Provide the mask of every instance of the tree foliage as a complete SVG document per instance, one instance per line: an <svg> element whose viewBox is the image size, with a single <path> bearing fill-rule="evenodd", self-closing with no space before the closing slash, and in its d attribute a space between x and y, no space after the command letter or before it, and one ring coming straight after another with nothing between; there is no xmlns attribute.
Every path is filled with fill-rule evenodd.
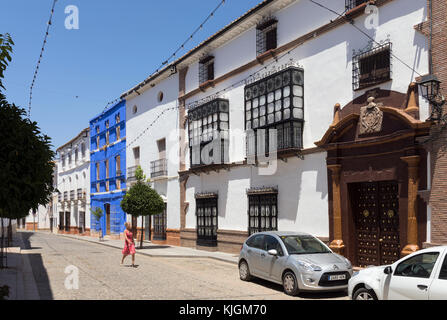
<svg viewBox="0 0 447 320"><path fill-rule="evenodd" d="M93 216L94 216L98 223L99 225L100 220L103 215L103 211L102 208L98 207L94 207L96 208L90 208L90 210ZM102 232L99 233L99 237L101 240L102 236ZM101 230L101 225L100 228Z"/></svg>
<svg viewBox="0 0 447 320"><path fill-rule="evenodd" d="M4 93L0 91L0 218L17 219L26 217L30 210L37 210L39 205L45 205L50 201L53 190L53 163L54 153L51 149L51 141L49 137L41 133L37 124L26 117L26 111L7 101ZM11 60L13 42L9 34L0 35L0 90L5 88L2 82L6 68ZM0 245L1 249L0 258L0 268L3 268L3 249L4 231L2 219L2 225ZM11 222L8 227L11 228Z"/></svg>
<svg viewBox="0 0 447 320"><path fill-rule="evenodd" d="M26 111L13 104L8 103L4 94L0 91L0 209L0 217L9 218L23 218L33 209L37 210L39 205L46 205L50 200L53 189L53 163L54 153L51 149L51 139L41 132L37 124L26 117ZM4 36L0 34L0 82L10 57L12 41L9 35Z"/></svg>
<svg viewBox="0 0 447 320"><path fill-rule="evenodd" d="M164 208L164 201L156 191L147 184L138 180L127 192L124 196L121 202L121 207L126 213L136 217L141 216L146 216L159 214L163 212Z"/></svg>
<svg viewBox="0 0 447 320"><path fill-rule="evenodd" d="M137 182L133 185L130 188L124 196L120 204L123 211L135 217L144 216L150 216L159 214L163 212L165 207L164 202L160 195L147 183L145 181L146 178L140 166L138 166L135 176L136 176ZM142 247L143 232L141 232L141 237L140 246ZM142 224L142 230L144 230L143 223ZM151 227L149 224L149 230Z"/></svg>
<svg viewBox="0 0 447 320"><path fill-rule="evenodd" d="M5 35L0 34L0 88L1 88L5 89L2 83L2 79L4 78L4 72L7 68L8 64L11 60L12 47L14 44L11 37L7 32Z"/></svg>
<svg viewBox="0 0 447 320"><path fill-rule="evenodd" d="M95 207L97 208L90 208L91 213L95 216L96 220L99 221L103 215L103 210L99 207Z"/></svg>

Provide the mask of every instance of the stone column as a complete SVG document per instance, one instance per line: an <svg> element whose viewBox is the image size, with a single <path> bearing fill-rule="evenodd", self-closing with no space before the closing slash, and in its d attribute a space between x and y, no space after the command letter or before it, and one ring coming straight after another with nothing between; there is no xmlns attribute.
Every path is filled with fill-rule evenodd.
<svg viewBox="0 0 447 320"><path fill-rule="evenodd" d="M185 132L186 128L186 120L185 100L183 96L186 92L186 78L188 67L185 67L179 71L179 97L178 101L179 105L179 171L186 171L185 149L187 145ZM180 230L184 229L186 225L186 183L187 179L180 178Z"/></svg>
<svg viewBox="0 0 447 320"><path fill-rule="evenodd" d="M417 201L419 182L419 175L418 173L420 160L420 156L410 156L406 157L402 157L401 160L405 161L408 165L408 214L407 237L407 245L403 249L401 253L402 256L405 256L419 250L418 241L418 231L417 212L418 214L417 205Z"/></svg>
<svg viewBox="0 0 447 320"><path fill-rule="evenodd" d="M342 255L344 254L345 245L342 239L342 227L341 204L340 176L341 170L341 165L328 165L328 169L330 169L332 173L332 182L333 204L333 220L334 240L330 243L330 248L335 252Z"/></svg>

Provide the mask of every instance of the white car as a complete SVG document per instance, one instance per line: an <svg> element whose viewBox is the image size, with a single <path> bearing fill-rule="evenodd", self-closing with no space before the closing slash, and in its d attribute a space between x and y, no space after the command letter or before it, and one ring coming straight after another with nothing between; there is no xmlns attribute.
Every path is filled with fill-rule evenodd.
<svg viewBox="0 0 447 320"><path fill-rule="evenodd" d="M354 300L447 300L447 246L440 246L418 251L399 260L391 265L367 268L355 273L349 281L348 286L348 291L349 297Z"/></svg>

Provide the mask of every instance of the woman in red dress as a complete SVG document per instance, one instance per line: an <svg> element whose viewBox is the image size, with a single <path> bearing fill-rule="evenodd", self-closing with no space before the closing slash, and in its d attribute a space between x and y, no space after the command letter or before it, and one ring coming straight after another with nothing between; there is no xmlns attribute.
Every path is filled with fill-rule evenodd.
<svg viewBox="0 0 447 320"><path fill-rule="evenodd" d="M125 243L124 247L122 251L123 257L122 256L121 266L124 262L125 256L132 255L132 267L135 267L135 246L132 231L131 233L131 228L130 223L127 222L124 224L126 228L124 232L125 239Z"/></svg>

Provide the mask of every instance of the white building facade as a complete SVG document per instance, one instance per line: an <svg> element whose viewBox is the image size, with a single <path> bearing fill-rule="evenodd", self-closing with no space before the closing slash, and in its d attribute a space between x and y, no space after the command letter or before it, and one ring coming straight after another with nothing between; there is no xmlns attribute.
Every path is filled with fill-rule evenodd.
<svg viewBox="0 0 447 320"><path fill-rule="evenodd" d="M139 240L142 223L144 227L144 239L159 243L163 243L175 245L180 245L179 186L179 172L178 139L179 134L178 89L178 75L173 72L160 79L152 85L141 89L136 92L123 94L122 98L126 98L126 110L127 150L126 154L127 174L127 182L129 188L135 180L135 170L140 165L151 185L163 199L165 203L165 212L152 218L146 217L132 220L129 216L128 220L137 226ZM149 232L150 227L149 219L151 219L151 232Z"/></svg>
<svg viewBox="0 0 447 320"><path fill-rule="evenodd" d="M34 231L37 230L48 230L52 232L57 232L57 217L58 195L57 191L50 196L50 200L46 206L40 205L36 211L31 210L28 216L18 221L19 223L18 227L21 228ZM53 188L57 189L57 162L53 160Z"/></svg>
<svg viewBox="0 0 447 320"><path fill-rule="evenodd" d="M89 128L85 128L76 137L57 149L57 188L59 192L57 202L57 213L56 215L58 232L62 233L79 234L88 235L90 232L90 152L89 148L90 144L90 139Z"/></svg>
<svg viewBox="0 0 447 320"><path fill-rule="evenodd" d="M424 120L429 116L428 104L420 96L416 83L420 76L429 73L428 42L417 26L427 20L427 1L379 0L371 7L368 1L322 0L316 1L323 6L305 0L265 0L176 61L128 92L137 101L154 99L161 89L156 89L159 82L172 87L172 93L178 92L178 121L159 121L160 125L179 128L180 245L210 250L237 252L248 235L263 230L299 231L308 232L329 243L333 249L347 256L358 265L388 263L420 246L426 237L426 206L416 194L427 185L427 153L418 146L417 138L427 135L430 124ZM147 144L154 144L157 138L149 133ZM140 127L148 124L141 114ZM129 102L128 109L133 107L139 103Z"/></svg>

